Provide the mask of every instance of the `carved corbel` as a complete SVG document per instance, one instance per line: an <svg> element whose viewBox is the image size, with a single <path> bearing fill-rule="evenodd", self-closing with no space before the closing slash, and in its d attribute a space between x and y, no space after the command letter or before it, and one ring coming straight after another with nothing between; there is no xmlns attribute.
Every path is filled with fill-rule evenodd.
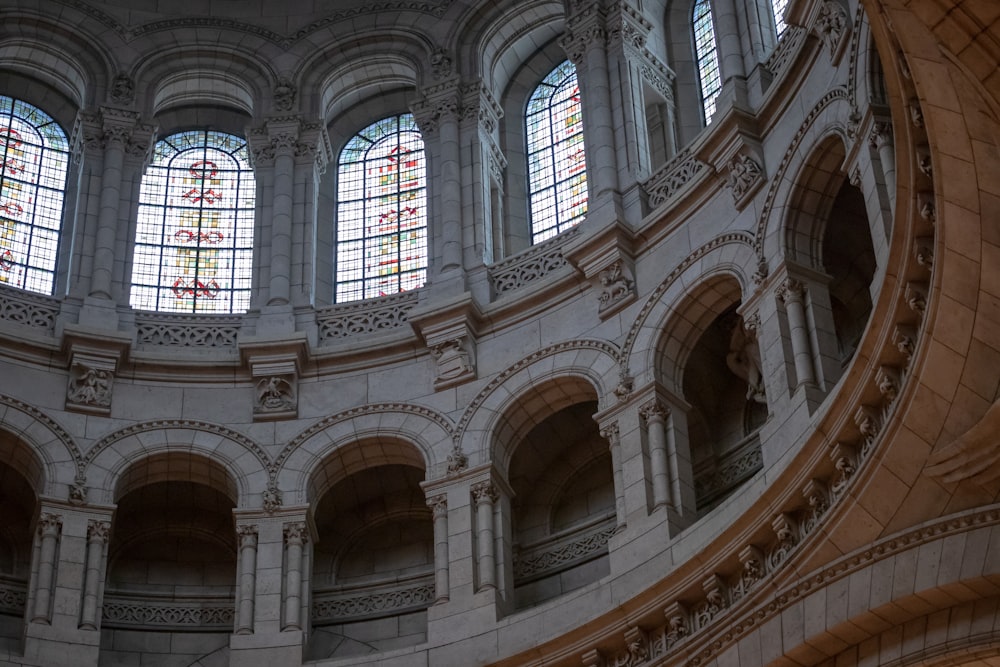
<svg viewBox="0 0 1000 667"><path fill-rule="evenodd" d="M914 354L917 337L916 329L913 326L905 324L897 324L892 335L892 342L905 357L908 363Z"/></svg>
<svg viewBox="0 0 1000 667"><path fill-rule="evenodd" d="M837 472L831 485L830 492L834 497L839 497L844 491L857 469L857 452L853 446L837 441L831 448L829 455ZM806 498L810 498L808 492L811 487L807 485L804 491Z"/></svg>
<svg viewBox="0 0 1000 667"><path fill-rule="evenodd" d="M899 369L892 366L885 365L881 365L878 370L875 376L875 382L880 392L889 404L896 399L900 387L901 381Z"/></svg>
<svg viewBox="0 0 1000 667"><path fill-rule="evenodd" d="M816 19L811 28L825 44L833 65L837 65L846 49L852 29L851 19L845 6L836 0L828 0L821 5Z"/></svg>
<svg viewBox="0 0 1000 667"><path fill-rule="evenodd" d="M666 620L666 636L668 649L681 640L690 634L690 620L689 612L685 605L677 601L675 601L665 608L664 613Z"/></svg>
<svg viewBox="0 0 1000 667"><path fill-rule="evenodd" d="M635 283L631 269L622 259L617 259L598 274L598 281L600 286L598 315L603 319L611 313L632 302L636 298Z"/></svg>
<svg viewBox="0 0 1000 667"><path fill-rule="evenodd" d="M912 281L906 283L904 297L909 308L918 315L922 317L926 309L927 303L927 286L922 283Z"/></svg>
<svg viewBox="0 0 1000 667"><path fill-rule="evenodd" d="M440 341L430 347L432 355L435 361L435 372L434 389L439 390L469 381L476 378L475 353L475 339L470 335L458 335L458 336Z"/></svg>
<svg viewBox="0 0 1000 667"><path fill-rule="evenodd" d="M731 158L726 164L726 185L732 195L734 204L738 210L744 209L753 196L764 182L764 172L759 162L749 155L741 153Z"/></svg>

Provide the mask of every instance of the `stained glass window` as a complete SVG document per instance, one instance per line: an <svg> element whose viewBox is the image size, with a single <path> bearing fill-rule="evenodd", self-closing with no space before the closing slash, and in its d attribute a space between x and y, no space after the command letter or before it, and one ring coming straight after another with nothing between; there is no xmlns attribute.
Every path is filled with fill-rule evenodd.
<svg viewBox="0 0 1000 667"><path fill-rule="evenodd" d="M772 8L774 16L777 38L780 39L787 27L783 17L788 0L772 0Z"/></svg>
<svg viewBox="0 0 1000 667"><path fill-rule="evenodd" d="M721 77L716 45L711 9L709 0L697 0L694 5L692 21L699 82L704 115L706 125L710 123L716 107L715 101L721 89Z"/></svg>
<svg viewBox="0 0 1000 667"><path fill-rule="evenodd" d="M532 243L541 242L579 223L587 214L588 196L581 99L575 68L571 61L565 61L549 73L532 93L526 108L528 171Z"/></svg>
<svg viewBox="0 0 1000 667"><path fill-rule="evenodd" d="M388 295L421 287L426 280L427 254L426 166L423 140L411 113L382 119L365 128L351 139L340 154L338 169L336 266L336 302L342 302Z"/></svg>
<svg viewBox="0 0 1000 667"><path fill-rule="evenodd" d="M224 313L245 311L249 306L251 282L255 188L246 142L239 137L214 131L194 130L175 134L155 143L152 161L142 180L133 263L131 305L138 309L177 312Z"/></svg>
<svg viewBox="0 0 1000 667"><path fill-rule="evenodd" d="M47 114L28 103L0 95L0 284L52 295L68 162L68 141L62 128Z"/></svg>

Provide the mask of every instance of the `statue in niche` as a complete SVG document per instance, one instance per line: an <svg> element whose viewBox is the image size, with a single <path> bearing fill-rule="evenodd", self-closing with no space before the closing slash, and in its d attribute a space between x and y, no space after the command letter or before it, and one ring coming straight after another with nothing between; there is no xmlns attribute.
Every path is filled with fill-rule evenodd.
<svg viewBox="0 0 1000 667"><path fill-rule="evenodd" d="M79 365L76 379L71 379L67 395L69 401L77 404L101 407L109 407L111 403L111 390L113 377L110 371Z"/></svg>
<svg viewBox="0 0 1000 667"><path fill-rule="evenodd" d="M731 332L729 350L726 356L727 365L734 374L747 382L747 398L766 405L766 399L764 387L760 352L754 331L747 328L742 318L738 318Z"/></svg>
<svg viewBox="0 0 1000 667"><path fill-rule="evenodd" d="M269 376L260 380L257 385L257 401L255 407L255 412L282 412L295 409L294 388L288 380L279 376Z"/></svg>

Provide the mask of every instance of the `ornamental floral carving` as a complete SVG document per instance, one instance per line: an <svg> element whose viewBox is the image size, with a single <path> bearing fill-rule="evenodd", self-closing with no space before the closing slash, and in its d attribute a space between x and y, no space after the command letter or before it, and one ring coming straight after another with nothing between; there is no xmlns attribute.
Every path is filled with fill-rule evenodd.
<svg viewBox="0 0 1000 667"><path fill-rule="evenodd" d="M750 197L763 183L763 170L756 160L745 154L739 154L731 159L727 165L726 186L730 189L734 203L738 209L744 208Z"/></svg>
<svg viewBox="0 0 1000 667"><path fill-rule="evenodd" d="M489 481L483 481L472 485L471 492L476 505L485 504L494 504L499 498L499 494L497 489L493 483Z"/></svg>

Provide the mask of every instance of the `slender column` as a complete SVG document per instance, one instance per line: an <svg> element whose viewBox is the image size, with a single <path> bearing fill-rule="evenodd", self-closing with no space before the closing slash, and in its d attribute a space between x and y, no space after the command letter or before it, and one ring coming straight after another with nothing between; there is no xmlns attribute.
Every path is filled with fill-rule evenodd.
<svg viewBox="0 0 1000 667"><path fill-rule="evenodd" d="M670 412L657 401L653 400L640 407L640 415L645 422L647 430L647 440L649 448L653 493L653 504L654 508L670 504L670 472L668 466L667 446L665 428L665 419Z"/></svg>
<svg viewBox="0 0 1000 667"><path fill-rule="evenodd" d="M239 602L237 610L236 634L252 634L253 630L256 572L258 529L256 525L243 525L237 527L237 533L240 551L239 572Z"/></svg>
<svg viewBox="0 0 1000 667"><path fill-rule="evenodd" d="M612 458L613 474L613 481L615 489L616 509L616 523L618 527L623 527L626 523L626 512L624 486L622 468L622 458L619 427L616 421L600 431L600 435L609 441L609 445Z"/></svg>
<svg viewBox="0 0 1000 667"><path fill-rule="evenodd" d="M618 190L616 158L607 51L607 34L599 13L594 13L571 27L571 31L562 39L562 45L575 65L582 70L577 74L581 82L587 162L587 173L592 202Z"/></svg>
<svg viewBox="0 0 1000 667"><path fill-rule="evenodd" d="M51 598L55 572L55 559L57 543L62 527L62 517L49 513L44 513L39 517L38 528L40 539L39 562L38 569L34 608L31 621L48 624L51 604Z"/></svg>
<svg viewBox="0 0 1000 667"><path fill-rule="evenodd" d="M428 501L433 510L434 557L435 561L435 603L445 602L449 600L449 556L448 533L448 510L446 493L431 497Z"/></svg>
<svg viewBox="0 0 1000 667"><path fill-rule="evenodd" d="M284 536L286 547L286 556L287 566L285 584L285 622L281 630L298 629L303 629L300 618L303 558L303 548L308 539L305 522L297 522L284 525Z"/></svg>
<svg viewBox="0 0 1000 667"><path fill-rule="evenodd" d="M792 278L788 278L778 287L777 296L784 303L788 320L796 377L796 386L807 384L815 384L812 357L810 350L809 335L805 314L804 301L805 288L801 282Z"/></svg>
<svg viewBox="0 0 1000 667"><path fill-rule="evenodd" d="M735 0L715 0L712 4L713 15L721 72L723 83L734 77L745 78L745 69Z"/></svg>
<svg viewBox="0 0 1000 667"><path fill-rule="evenodd" d="M110 532L111 522L92 520L88 522L87 535L86 567L80 628L96 630L98 621L98 606L100 579L101 574L104 568L104 555Z"/></svg>
<svg viewBox="0 0 1000 667"><path fill-rule="evenodd" d="M895 201L894 195L896 187L895 164L895 154L891 126L888 121L876 121L871 131L869 138L870 145L878 151L886 187L891 202Z"/></svg>
<svg viewBox="0 0 1000 667"><path fill-rule="evenodd" d="M442 272L461 268L462 264L461 193L461 176L459 131L457 103L452 99L439 104L439 134L441 154L441 203L442 227L444 238L442 253Z"/></svg>
<svg viewBox="0 0 1000 667"><path fill-rule="evenodd" d="M273 130L269 129L271 144L274 148L274 183L269 296L268 305L282 305L290 303L290 286L294 173L294 156L297 134L297 124L293 126L282 126Z"/></svg>
<svg viewBox="0 0 1000 667"><path fill-rule="evenodd" d="M114 258L114 248L118 222L119 206L123 176L123 166L126 147L129 143L132 129L127 125L105 122L103 129L104 157L102 167L101 190L93 269L90 295L110 299Z"/></svg>
<svg viewBox="0 0 1000 667"><path fill-rule="evenodd" d="M479 590L496 588L496 562L495 555L494 504L500 496L491 482L485 481L473 485L471 489L476 508L479 578Z"/></svg>

